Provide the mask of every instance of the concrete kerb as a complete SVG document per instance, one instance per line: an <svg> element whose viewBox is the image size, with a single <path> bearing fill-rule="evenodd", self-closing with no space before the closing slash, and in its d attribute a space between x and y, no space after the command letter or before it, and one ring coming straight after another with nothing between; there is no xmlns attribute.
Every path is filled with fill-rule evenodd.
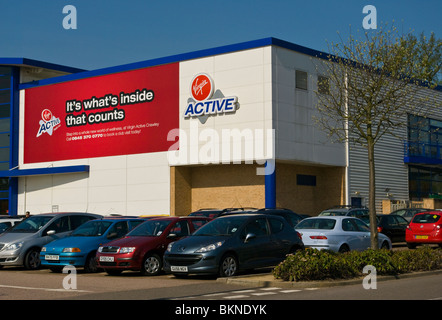
<svg viewBox="0 0 442 320"><path fill-rule="evenodd" d="M216 282L221 282L229 284L254 287L268 287L291 288L312 288L329 287L362 284L364 277L354 278L356 279L340 280L307 281L301 281L297 282L293 281L284 281L279 279L275 279L272 274L265 274L259 275L253 274L255 275L246 275L224 278L218 278ZM442 274L442 270L432 270L434 271L429 271L406 273L393 276L377 276L377 281L399 280L409 278L427 276L431 275Z"/></svg>

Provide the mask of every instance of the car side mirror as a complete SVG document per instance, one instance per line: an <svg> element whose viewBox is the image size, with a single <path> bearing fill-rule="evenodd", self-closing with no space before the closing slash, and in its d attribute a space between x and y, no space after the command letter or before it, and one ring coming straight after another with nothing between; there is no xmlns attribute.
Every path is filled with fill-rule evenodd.
<svg viewBox="0 0 442 320"><path fill-rule="evenodd" d="M48 230L46 234L49 236L56 234L56 231L54 230L49 230L49 232Z"/></svg>
<svg viewBox="0 0 442 320"><path fill-rule="evenodd" d="M178 235L174 233L170 233L167 237L167 238L172 239L179 237L178 236Z"/></svg>
<svg viewBox="0 0 442 320"><path fill-rule="evenodd" d="M248 233L245 238L244 243L246 243L255 238L256 238L256 235L252 233Z"/></svg>

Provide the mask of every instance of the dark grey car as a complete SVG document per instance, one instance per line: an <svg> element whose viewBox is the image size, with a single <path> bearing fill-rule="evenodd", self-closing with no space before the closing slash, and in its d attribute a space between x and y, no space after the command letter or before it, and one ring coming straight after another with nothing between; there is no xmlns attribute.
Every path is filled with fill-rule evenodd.
<svg viewBox="0 0 442 320"><path fill-rule="evenodd" d="M75 229L82 224L93 219L101 218L103 216L97 214L85 213L66 212L62 213L38 214L28 218L8 231L0 235L0 268L3 266L24 266L28 269L37 269L41 266L40 257L40 251L43 246L50 242L67 236Z"/></svg>
<svg viewBox="0 0 442 320"><path fill-rule="evenodd" d="M190 236L172 243L168 247L164 256L164 270L177 276L196 273L205 274L218 274L222 276L235 276L239 270L273 266L285 259L286 255L305 247L299 235L286 220L278 216L261 214L241 214L221 217L213 220L203 226Z"/></svg>

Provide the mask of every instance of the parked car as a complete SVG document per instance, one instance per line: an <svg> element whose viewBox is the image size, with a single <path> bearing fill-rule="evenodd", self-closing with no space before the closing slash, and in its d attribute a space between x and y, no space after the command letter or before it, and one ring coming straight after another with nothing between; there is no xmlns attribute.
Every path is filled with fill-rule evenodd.
<svg viewBox="0 0 442 320"><path fill-rule="evenodd" d="M37 269L41 267L40 254L41 248L48 243L67 236L78 227L89 220L101 218L103 216L97 214L85 213L66 212L64 213L55 213L34 215L28 218L8 231L0 235L0 266L23 266L28 269Z"/></svg>
<svg viewBox="0 0 442 320"><path fill-rule="evenodd" d="M192 274L217 274L221 276L235 276L239 270L273 266L285 259L286 255L304 247L300 237L284 218L265 214L239 214L225 216L215 219L203 226L190 236L169 244L164 256L164 270L177 276Z"/></svg>
<svg viewBox="0 0 442 320"><path fill-rule="evenodd" d="M405 242L405 233L408 223L402 216L390 214L384 215L386 214L378 214L377 217L377 231L384 234L389 237L392 243L401 242ZM370 225L369 216L364 216L359 219L364 221L368 226Z"/></svg>
<svg viewBox="0 0 442 320"><path fill-rule="evenodd" d="M442 211L430 211L430 212L417 213L407 227L406 232L406 238L407 246L412 249L416 248L417 244L438 244L442 248Z"/></svg>
<svg viewBox="0 0 442 320"><path fill-rule="evenodd" d="M289 209L281 208L273 208L275 209L269 208L262 208L257 211L258 213L262 213L280 216L287 220L292 227L294 227L302 220L308 216L304 215L303 215L296 213Z"/></svg>
<svg viewBox="0 0 442 320"><path fill-rule="evenodd" d="M14 226L22 221L22 219L18 218L14 218L10 217L12 218L1 218L0 221L0 234L5 232L10 229Z"/></svg>
<svg viewBox="0 0 442 320"><path fill-rule="evenodd" d="M356 217L358 218L362 216L370 214L369 213L369 209L360 207L356 207L343 205L344 206L338 206L327 209L321 212L318 216L347 216Z"/></svg>
<svg viewBox="0 0 442 320"><path fill-rule="evenodd" d="M301 215L296 213L289 209L283 208L260 208L262 209L258 209L242 211L234 210L221 213L219 216L222 216L236 214L240 214L244 213L249 214L267 214L280 216L285 219L286 219L289 224L293 227L295 227L299 222L300 221L306 217L305 215Z"/></svg>
<svg viewBox="0 0 442 320"><path fill-rule="evenodd" d="M72 265L76 267L82 267L87 272L95 272L99 270L96 261L96 252L99 246L116 239L122 238L132 229L146 220L140 219L119 217L117 218L111 218L91 220L83 224L73 231L71 235L62 239L56 240L51 242L42 248L40 254L40 259L43 266L49 267L52 271L57 272L61 271L64 266L68 265Z"/></svg>
<svg viewBox="0 0 442 320"><path fill-rule="evenodd" d="M233 208L215 209L211 208L205 209L200 209L189 214L189 216L199 216L208 217L212 219L213 219L226 214L243 212L253 210L258 210L255 208L246 208L241 207L237 208Z"/></svg>
<svg viewBox="0 0 442 320"><path fill-rule="evenodd" d="M352 250L362 251L371 247L370 231L368 226L361 220L357 218L346 216L322 216L318 217L307 218L303 220L296 226L296 230L301 234L305 247L315 248L321 250L325 249L337 252L345 252ZM380 248L392 249L391 240L385 235L379 232L378 236Z"/></svg>
<svg viewBox="0 0 442 320"><path fill-rule="evenodd" d="M405 208L403 209L399 209L392 212L390 214L394 215L398 215L403 217L404 218L409 222L411 221L415 214L422 212L431 211L432 211L432 209L420 208Z"/></svg>
<svg viewBox="0 0 442 320"><path fill-rule="evenodd" d="M109 275L117 275L126 270L140 271L144 275L157 275L162 271L163 261L163 255L169 243L189 235L206 223L212 219L205 217L167 217L151 219L141 224L127 234L124 238L112 241L98 248L97 257L98 266L106 271Z"/></svg>

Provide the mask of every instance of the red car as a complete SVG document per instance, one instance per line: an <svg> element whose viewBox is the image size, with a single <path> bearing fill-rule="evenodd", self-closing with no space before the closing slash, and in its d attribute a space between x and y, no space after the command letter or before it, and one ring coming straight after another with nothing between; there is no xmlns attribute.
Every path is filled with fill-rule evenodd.
<svg viewBox="0 0 442 320"><path fill-rule="evenodd" d="M442 211L429 211L427 212L419 213L414 216L412 220L407 227L406 232L406 238L407 246L412 249L416 247L416 245L421 244L437 244L442 248Z"/></svg>
<svg viewBox="0 0 442 320"><path fill-rule="evenodd" d="M163 264L163 255L169 243L177 240L189 235L206 223L212 219L205 217L176 217L172 216L152 219L145 222L136 227L123 238L109 242L104 246L99 247L96 257L99 267L104 269L109 275L117 275L126 270L132 270L139 271L144 275L156 275L161 272Z"/></svg>

